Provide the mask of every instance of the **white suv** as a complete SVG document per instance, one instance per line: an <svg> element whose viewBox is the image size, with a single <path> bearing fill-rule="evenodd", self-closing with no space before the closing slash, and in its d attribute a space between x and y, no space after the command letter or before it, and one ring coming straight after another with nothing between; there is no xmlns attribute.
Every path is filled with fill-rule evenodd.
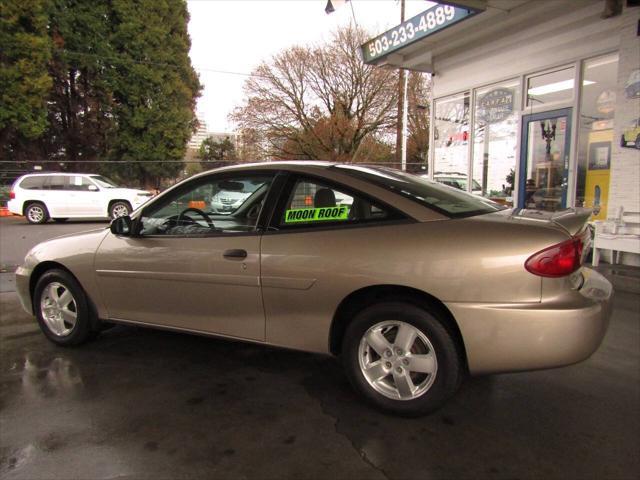
<svg viewBox="0 0 640 480"><path fill-rule="evenodd" d="M18 178L12 186L8 208L11 213L25 216L29 222L37 224L46 222L50 218L59 223L71 218L114 218L128 214L148 200L153 195L146 191L119 187L110 180L100 175L61 173L44 173L40 174L28 174Z"/></svg>

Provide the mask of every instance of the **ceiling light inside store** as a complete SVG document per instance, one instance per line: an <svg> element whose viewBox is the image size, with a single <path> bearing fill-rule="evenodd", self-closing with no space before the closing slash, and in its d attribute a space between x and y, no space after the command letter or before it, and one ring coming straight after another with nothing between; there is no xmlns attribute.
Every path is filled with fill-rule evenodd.
<svg viewBox="0 0 640 480"><path fill-rule="evenodd" d="M544 95L561 91L566 90L573 88L574 82L575 81L572 79L562 81L536 87L529 89L528 92L529 95ZM596 83L596 82L588 80L583 80L583 86L590 85Z"/></svg>

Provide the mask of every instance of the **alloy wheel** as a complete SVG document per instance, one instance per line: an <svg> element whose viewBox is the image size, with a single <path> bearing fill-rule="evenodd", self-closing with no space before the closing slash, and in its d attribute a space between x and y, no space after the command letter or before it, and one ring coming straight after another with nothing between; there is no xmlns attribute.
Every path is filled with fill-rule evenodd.
<svg viewBox="0 0 640 480"><path fill-rule="evenodd" d="M127 206L125 204L121 203L116 203L112 208L112 218L116 218L128 215L129 214L129 210Z"/></svg>
<svg viewBox="0 0 640 480"><path fill-rule="evenodd" d="M40 306L41 316L49 330L55 335L61 337L69 335L72 331L76 324L78 316L78 311L76 301L71 292L66 286L58 282L52 282L44 288L41 297Z"/></svg>
<svg viewBox="0 0 640 480"><path fill-rule="evenodd" d="M34 223L40 223L44 221L45 215L44 209L38 205L33 205L28 208L27 215L28 220Z"/></svg>
<svg viewBox="0 0 640 480"><path fill-rule="evenodd" d="M432 344L426 335L420 330L409 323L393 320L379 322L367 330L360 341L358 352L360 369L367 382L374 390L388 398L403 401L416 399L427 392L435 381L438 366L435 352Z"/></svg>

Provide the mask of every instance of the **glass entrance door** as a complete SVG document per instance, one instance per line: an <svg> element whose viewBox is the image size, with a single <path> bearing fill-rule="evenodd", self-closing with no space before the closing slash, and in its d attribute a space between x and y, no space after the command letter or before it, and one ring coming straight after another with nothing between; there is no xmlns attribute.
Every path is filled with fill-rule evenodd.
<svg viewBox="0 0 640 480"><path fill-rule="evenodd" d="M554 211L566 208L571 129L571 108L558 110L523 116L520 180L519 208L524 208Z"/></svg>

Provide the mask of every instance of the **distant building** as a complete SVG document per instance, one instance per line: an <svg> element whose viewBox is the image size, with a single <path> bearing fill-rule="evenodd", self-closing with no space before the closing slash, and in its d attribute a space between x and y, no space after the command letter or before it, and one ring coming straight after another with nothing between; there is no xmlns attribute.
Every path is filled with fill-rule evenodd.
<svg viewBox="0 0 640 480"><path fill-rule="evenodd" d="M208 131L206 122L202 116L199 114L197 115L199 126L197 130L188 142L188 149L191 150L198 151L203 141L207 138L212 137L219 141L229 138L237 149L238 135L234 132L229 133L223 132L214 132Z"/></svg>
<svg viewBox="0 0 640 480"><path fill-rule="evenodd" d="M206 122L202 116L198 114L197 117L199 125L197 130L191 138L188 143L188 148L192 150L198 150L201 144L209 135L207 128Z"/></svg>

